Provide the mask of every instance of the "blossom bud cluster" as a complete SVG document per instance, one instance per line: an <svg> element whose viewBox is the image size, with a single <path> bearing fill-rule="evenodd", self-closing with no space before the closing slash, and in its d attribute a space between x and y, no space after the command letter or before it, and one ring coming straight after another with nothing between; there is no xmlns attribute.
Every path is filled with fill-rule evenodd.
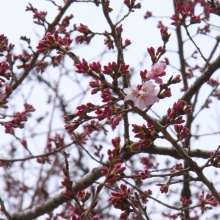
<svg viewBox="0 0 220 220"><path fill-rule="evenodd" d="M141 3L136 3L135 5L135 0L124 0L124 4L130 9L128 10L135 11L131 9L140 9L141 7Z"/></svg>
<svg viewBox="0 0 220 220"><path fill-rule="evenodd" d="M44 39L42 39L39 43L37 47L37 52L40 53L46 54L47 53L54 49L58 50L62 47L65 47L63 48L68 49L71 43L72 43L72 39L70 39L69 33L66 33L66 34L63 38L59 36L58 30L57 32L56 30L53 34L49 32L45 35Z"/></svg>
<svg viewBox="0 0 220 220"><path fill-rule="evenodd" d="M210 78L207 82L207 84L213 87L215 87L219 86L220 82L217 80L211 78L211 80Z"/></svg>
<svg viewBox="0 0 220 220"><path fill-rule="evenodd" d="M51 57L51 61L54 68L55 67L59 65L63 59L63 55L61 53L60 55L54 56Z"/></svg>
<svg viewBox="0 0 220 220"><path fill-rule="evenodd" d="M116 63L114 62L110 63L110 61L107 66L104 66L104 68L103 73L107 75L109 75L113 78L115 78L116 74L119 77L123 75L125 75L129 74L129 65L125 64L121 64L119 68L118 67Z"/></svg>
<svg viewBox="0 0 220 220"><path fill-rule="evenodd" d="M77 111L78 110L75 115L80 117L84 116L88 113L94 110L96 106L93 104L89 102L90 103L85 104L87 105L83 104L77 107Z"/></svg>
<svg viewBox="0 0 220 220"><path fill-rule="evenodd" d="M5 133L9 133L14 134L14 129L16 128L20 128L20 129L24 128L24 122L27 121L27 114L28 112L32 112L35 111L35 110L32 105L26 104L24 104L25 108L25 111L23 112L19 112L15 113L13 119L9 121L5 122L3 122L3 126L5 127Z"/></svg>
<svg viewBox="0 0 220 220"><path fill-rule="evenodd" d="M118 107L113 106L115 105L105 105L101 110L101 108L96 110L95 113L98 120L104 120L102 119L106 118L108 122L112 127L114 129L116 128L119 123L123 118L123 113L118 113L122 111L122 107L118 106Z"/></svg>
<svg viewBox="0 0 220 220"><path fill-rule="evenodd" d="M85 144L88 139L86 138L88 137L95 131L101 131L99 130L103 127L102 126L98 121L92 120L88 123L83 126L84 129L83 132L76 134L75 133L76 137L72 134L78 126L87 120L83 120L85 121L79 120L79 121L77 120L72 123L66 124L65 126L65 130L71 135L71 139L75 142L77 137L77 141L78 141L83 144Z"/></svg>
<svg viewBox="0 0 220 220"><path fill-rule="evenodd" d="M165 184L160 187L160 189L161 193L165 193L165 195L168 191L170 184L168 183Z"/></svg>
<svg viewBox="0 0 220 220"><path fill-rule="evenodd" d="M47 32L43 39L39 42L37 47L37 52L45 54L50 53L53 49L58 50L61 48L68 50L69 47L73 40L70 37L70 33L66 31L66 27L69 26L69 20L73 18L73 15L65 16L58 28L54 30L54 33ZM38 19L34 22L40 25L44 25L44 27L47 23L45 19L47 12L39 11L35 8L33 8L30 4L30 7L27 7L26 11L33 11L34 15L33 14L34 19ZM37 73L43 73L49 64L48 62L42 60L38 60L35 65ZM63 59L63 54L59 52L57 56L51 56L51 63L54 67L59 65ZM22 61L23 64L18 66L18 68L23 68L28 69L30 68L30 64L26 64L27 61L19 55L17 58ZM21 38L26 41L30 44L30 40L24 37ZM65 37L58 36L61 34L65 35L63 36Z"/></svg>
<svg viewBox="0 0 220 220"><path fill-rule="evenodd" d="M193 24L200 23L201 21L201 19L199 15L197 16L194 15L194 6L191 4L181 4L177 3L176 6L176 12L171 18L174 22L171 23L171 24L176 26L183 25L185 26L187 24L185 23L187 18L190 18L190 25Z"/></svg>
<svg viewBox="0 0 220 220"><path fill-rule="evenodd" d="M10 80L10 79L12 75L9 68L10 68L7 62L3 61L5 62L1 62L0 65L0 75L1 79L0 77L0 82L5 82L5 79Z"/></svg>
<svg viewBox="0 0 220 220"><path fill-rule="evenodd" d="M105 36L106 38L104 40L104 44L107 45L107 46L109 50L114 49L114 41L110 36L106 30L105 32Z"/></svg>
<svg viewBox="0 0 220 220"><path fill-rule="evenodd" d="M139 126L135 124L133 124L133 129L131 130L135 133L136 133L135 137L140 139L139 141L131 144L127 146L126 147L126 151L131 152L138 152L147 147L154 142L154 140L158 138L159 136L155 129L150 125L149 124L148 129L145 125ZM147 167L146 167L147 169L149 168Z"/></svg>
<svg viewBox="0 0 220 220"><path fill-rule="evenodd" d="M135 133L135 137L140 139L143 140L147 140L151 142L152 142L158 137L158 133L157 132L154 128L153 126L146 127L146 125L139 126L135 124L132 124L133 129L131 130Z"/></svg>
<svg viewBox="0 0 220 220"><path fill-rule="evenodd" d="M121 152L120 141L120 137L115 137L117 138L112 139L112 144L114 148L113 150L108 149L107 154L108 152L108 158L110 165L110 167L103 166L102 169L101 174L107 177L108 179L108 183L111 185L115 184L119 179L120 181L120 176L119 174L123 173L123 171L127 168L122 166L122 162L120 158L119 157Z"/></svg>
<svg viewBox="0 0 220 220"><path fill-rule="evenodd" d="M220 2L219 1L213 2L215 1L210 1L211 3L210 2L210 7L208 11L210 12L208 13L212 13L217 15L220 16Z"/></svg>
<svg viewBox="0 0 220 220"><path fill-rule="evenodd" d="M33 13L33 19L37 19L33 22L39 25L44 25L45 21L45 20L47 13L46 11L38 11L37 8L32 7L32 6L31 4L29 8L29 6L26 7L26 11L32 11Z"/></svg>
<svg viewBox="0 0 220 220"><path fill-rule="evenodd" d="M77 117L78 117L74 122L65 126L65 129L71 134L80 124L93 118L100 120L107 119L108 123L112 126L113 130L117 126L124 116L124 113L118 113L123 110L123 106L115 105L116 98L113 93L113 85L106 80L105 75L109 75L113 80L117 80L121 76L129 74L129 65L124 64L118 65L114 62L110 63L102 68L101 64L98 62L93 62L89 64L85 59L82 59L82 62L75 64L76 68L77 68L76 73L83 73L87 75L92 76L94 80L89 83L92 88L91 94L93 95L97 93L97 92L101 92L100 97L102 98L102 102L107 103L102 106L96 106L91 103L87 103L86 105L82 105L77 107L78 111L77 113L69 115L70 116L65 116L65 121L69 121ZM96 116L91 116L87 113L91 113L94 112Z"/></svg>
<svg viewBox="0 0 220 220"><path fill-rule="evenodd" d="M92 32L89 28L87 28L89 27L83 24L79 24L81 25L79 26L75 29L84 35L80 35L75 38L76 42L82 44L84 42L86 42L88 45L93 37L94 37L95 34L93 33Z"/></svg>
<svg viewBox="0 0 220 220"><path fill-rule="evenodd" d="M63 191L63 195L68 198L71 198L72 196L72 182L73 181L69 180L69 178L65 177L63 181L61 181L61 183L66 189L64 193Z"/></svg>
<svg viewBox="0 0 220 220"><path fill-rule="evenodd" d="M66 124L65 126L65 130L70 134L72 134L77 127L78 129L79 123L75 122L72 123Z"/></svg>
<svg viewBox="0 0 220 220"><path fill-rule="evenodd" d="M182 196L184 197L180 198L181 203L182 201L182 206L185 207L187 207L192 204L192 200L187 198L186 196Z"/></svg>
<svg viewBox="0 0 220 220"><path fill-rule="evenodd" d="M26 70L30 69L30 62L33 56L33 54L31 54L24 50L23 53L24 54L14 55L14 61L19 60L22 64L15 66L19 69L23 69L22 68Z"/></svg>
<svg viewBox="0 0 220 220"><path fill-rule="evenodd" d="M201 208L202 214L207 210L212 209L212 206L216 206L220 205L219 204L216 198L211 194L207 194L205 197L204 192L203 190L202 193L199 197L200 200L202 204L201 203ZM210 204L211 206L209 206Z"/></svg>
<svg viewBox="0 0 220 220"><path fill-rule="evenodd" d="M103 91L101 93L102 102L108 102L116 100L115 99L115 98L112 94L112 90L109 88L105 88L107 89L103 89Z"/></svg>
<svg viewBox="0 0 220 220"><path fill-rule="evenodd" d="M157 63L160 58L166 51L166 45L169 40L171 34L168 33L168 27L166 27L162 24L161 20L158 25L158 28L160 28L161 38L163 42L163 46L159 46L157 49L157 51L152 47L151 47L147 49L150 56L153 64Z"/></svg>
<svg viewBox="0 0 220 220"><path fill-rule="evenodd" d="M172 93L171 95L171 89L169 87L165 87L160 93L159 95L158 93L158 98L161 99L168 98L166 97L171 97Z"/></svg>
<svg viewBox="0 0 220 220"><path fill-rule="evenodd" d="M7 81L11 80L12 74L10 70L9 61L9 55L11 50L13 49L14 45L10 44L8 44L8 40L7 37L2 34L0 36L0 57L5 57L2 59L4 60L0 62L0 108L8 108L7 103L7 98L10 94L12 92L12 88L10 84L9 86Z"/></svg>
<svg viewBox="0 0 220 220"><path fill-rule="evenodd" d="M2 34L0 36L0 54L1 52L0 56L4 56L5 55L1 53L7 51L8 47L8 41L7 37Z"/></svg>
<svg viewBox="0 0 220 220"><path fill-rule="evenodd" d="M112 139L112 144L114 148L113 150L108 149L108 159L110 163L110 164L114 164L118 162L120 162L119 158L121 150L120 143L121 139L120 141L120 137L115 137L117 138Z"/></svg>
<svg viewBox="0 0 220 220"><path fill-rule="evenodd" d="M114 112L114 107L111 105L104 105L104 106L101 110L101 108L96 110L95 113L96 114L98 119L101 120L105 119L104 118L112 116Z"/></svg>
<svg viewBox="0 0 220 220"><path fill-rule="evenodd" d="M54 137L55 138L51 138L49 137L47 141L47 147L50 152L52 149L52 144L53 142L56 148L61 148L65 146L64 139L64 137L61 137L59 133L58 135L57 132Z"/></svg>
<svg viewBox="0 0 220 220"><path fill-rule="evenodd" d="M183 167L182 163L177 163L174 168L173 168L171 172L174 172L179 171L183 169Z"/></svg>
<svg viewBox="0 0 220 220"><path fill-rule="evenodd" d="M144 172L140 172L141 179L144 180L150 177L149 170L147 169L145 169Z"/></svg>
<svg viewBox="0 0 220 220"><path fill-rule="evenodd" d="M167 124L182 124L184 121L181 115L192 114L192 107L191 105L187 105L186 101L182 100L179 101L174 103L172 108L168 108L167 113L167 121L166 119Z"/></svg>
<svg viewBox="0 0 220 220"><path fill-rule="evenodd" d="M144 20L145 19L152 17L152 12L151 11L147 11L144 16Z"/></svg>
<svg viewBox="0 0 220 220"><path fill-rule="evenodd" d="M165 53L165 49L161 46L160 45L157 49L157 51L155 51L155 49L153 47L147 48L147 50L151 58L153 64L155 64L160 56L164 54Z"/></svg>
<svg viewBox="0 0 220 220"><path fill-rule="evenodd" d="M45 156L40 156L42 157L38 157L36 160L37 163L41 164L45 164L46 162L50 163L51 162L49 158Z"/></svg>
<svg viewBox="0 0 220 220"><path fill-rule="evenodd" d="M109 8L110 2L110 0L106 0L105 5L106 8L108 13L112 12L113 10L110 6Z"/></svg>
<svg viewBox="0 0 220 220"><path fill-rule="evenodd" d="M178 140L182 140L188 137L190 133L189 129L180 124L185 123L185 120L183 120L182 115L188 114L192 114L192 107L191 105L187 105L186 101L182 100L179 101L174 103L173 108L169 108L167 112L167 121L166 119L167 124L174 124L174 128L176 132Z"/></svg>
<svg viewBox="0 0 220 220"><path fill-rule="evenodd" d="M92 194L87 191L82 190L78 190L76 195L79 200L80 201L84 204L90 197L91 195Z"/></svg>
<svg viewBox="0 0 220 220"><path fill-rule="evenodd" d="M154 168L158 168L157 167L159 164L157 161L155 156L151 154L150 153L148 157L145 157L147 156L141 158L140 162L144 165L146 169Z"/></svg>
<svg viewBox="0 0 220 220"><path fill-rule="evenodd" d="M119 123L122 119L124 114L120 113L118 113L122 111L122 109L120 106L116 107L113 105L109 105L109 104L102 106L96 106L91 103L87 103L86 105L82 105L77 107L78 111L74 114L69 115L65 116L65 121L70 121L77 117L77 119L75 119L73 123L65 124L65 128L69 134L72 134L76 128L77 129L79 125L93 118L95 118L99 120L100 121L106 118L108 122L112 127L114 130ZM99 131L101 126L98 121L93 120L89 123L91 124L86 124L84 127L85 131L83 132L85 136L91 135L90 134L94 131ZM94 112L96 116L90 116L87 114L91 112ZM104 99L103 95L102 93L102 96ZM104 97L107 98L107 97L108 96Z"/></svg>
<svg viewBox="0 0 220 220"><path fill-rule="evenodd" d="M44 61L37 61L36 64L36 69L37 73L43 73L49 64L48 62Z"/></svg>
<svg viewBox="0 0 220 220"><path fill-rule="evenodd" d="M188 197L184 196L180 198L180 202L182 203L182 207L185 208L192 204L192 200L187 198ZM182 218L182 213L178 213L180 212L173 214L169 214L163 213L163 216L168 217L170 219L177 219L178 217L178 216L185 220L185 217Z"/></svg>
<svg viewBox="0 0 220 220"><path fill-rule="evenodd" d="M27 149L27 141L24 139L23 138L20 142L23 146L23 147Z"/></svg>
<svg viewBox="0 0 220 220"><path fill-rule="evenodd" d="M120 219L128 219L133 210L131 207L138 207L138 205L142 205L141 203L145 204L148 200L147 199L148 196L152 194L152 192L151 190L147 190L141 193L135 193L135 197L133 194L132 190L125 185L126 184L121 184L117 192L111 192L112 197L109 199L110 203L111 204L115 207L114 208L121 210L122 212L120 216ZM136 198L140 198L139 202L138 203Z"/></svg>
<svg viewBox="0 0 220 220"><path fill-rule="evenodd" d="M132 42L128 39L126 39L124 45L122 47L123 49L130 45L131 43Z"/></svg>
<svg viewBox="0 0 220 220"><path fill-rule="evenodd" d="M190 132L188 128L183 126L184 125L178 125L180 124L176 125L178 124L174 125L174 128L176 132L178 140L182 140L188 137L190 133Z"/></svg>
<svg viewBox="0 0 220 220"><path fill-rule="evenodd" d="M99 79L105 79L104 74L111 76L114 80L116 76L117 78L121 77L122 75L126 75L129 74L129 65L123 64L121 64L118 68L118 65L114 62L110 63L109 61L108 65L103 67L104 69L102 70L101 64L98 62L94 62L90 64L84 59L82 59L82 62L78 64L75 64L76 69L77 68L76 72L79 73L83 73L89 75L94 76L93 72L99 74L97 75L101 78ZM95 85L93 84L89 85L94 88L95 88ZM102 89L103 87L99 88Z"/></svg>
<svg viewBox="0 0 220 220"><path fill-rule="evenodd" d="M65 34L67 32L66 28L70 25L70 21L73 17L73 16L71 13L69 16L65 16L61 22L58 29L59 32Z"/></svg>
<svg viewBox="0 0 220 220"><path fill-rule="evenodd" d="M119 192L111 192L112 197L109 199L110 203L111 204L117 209L119 209L123 211L128 209L129 210L130 205L129 198L132 194L132 193L131 189L126 186L125 184L121 184L120 187Z"/></svg>
<svg viewBox="0 0 220 220"><path fill-rule="evenodd" d="M92 32L88 27L87 25L81 24L77 27L74 29L81 33L82 33L82 35L78 35L75 39L77 43L81 43L79 44L85 43L89 44L92 39L97 33ZM104 43L105 44L107 45L109 50L112 49L114 49L115 40L111 37L111 33L104 31L103 35L105 36ZM117 40L122 41L121 34L123 30L122 25L121 23L120 25L115 28ZM130 0L126 1L128 7L136 8L140 5L138 4L134 5L133 0L132 3L129 3L129 1ZM122 46L123 49L132 43L131 42L129 39L128 39L127 38ZM109 2L106 2L106 7L108 3ZM132 11L134 10L129 9Z"/></svg>
<svg viewBox="0 0 220 220"><path fill-rule="evenodd" d="M113 186L115 183L121 179L120 174L122 174L126 168L122 166L122 163L117 163L113 165L112 169L105 166L102 167L101 175L102 174L104 176L108 177L108 181L109 185Z"/></svg>
<svg viewBox="0 0 220 220"><path fill-rule="evenodd" d="M116 34L120 40L121 37L121 33L123 32L123 29L122 24L116 27Z"/></svg>
<svg viewBox="0 0 220 220"><path fill-rule="evenodd" d="M218 80L212 79L211 79L206 83L209 85L213 87L213 91L211 95L214 97L216 97L219 101L220 97L220 89L218 89L219 84L220 84ZM205 107L209 108L209 104L213 101L210 99L205 103Z"/></svg>
<svg viewBox="0 0 220 220"><path fill-rule="evenodd" d="M164 43L167 43L169 39L171 34L168 34L167 30L168 32L168 27L163 27L165 26L161 27L160 31L161 33L161 37Z"/></svg>

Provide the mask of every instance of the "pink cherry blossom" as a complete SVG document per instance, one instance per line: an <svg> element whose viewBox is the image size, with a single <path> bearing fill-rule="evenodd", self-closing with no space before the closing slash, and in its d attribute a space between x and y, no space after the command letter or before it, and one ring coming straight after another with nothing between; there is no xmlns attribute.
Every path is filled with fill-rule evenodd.
<svg viewBox="0 0 220 220"><path fill-rule="evenodd" d="M158 78L166 75L166 72L164 71L166 68L166 63L156 63L152 66L151 71L150 71L147 73L147 77L150 79L154 79L156 83L161 84L163 83L163 80L160 78Z"/></svg>
<svg viewBox="0 0 220 220"><path fill-rule="evenodd" d="M131 100L134 102L134 105L139 107L142 109L146 108L146 107L151 105L159 101L159 98L157 97L158 89L155 89L156 85L155 85L150 81L145 81L147 82L143 83L141 88L139 90L137 86L132 86L128 88L125 88L124 91L127 95L126 94L124 101Z"/></svg>
<svg viewBox="0 0 220 220"><path fill-rule="evenodd" d="M139 95L139 91L138 87L133 85L133 86L128 87L130 88L126 88L122 91L125 91L123 92L127 94L125 97L124 101L131 100L135 103L136 99L137 101L137 96Z"/></svg>
<svg viewBox="0 0 220 220"><path fill-rule="evenodd" d="M136 103L138 103L138 106L142 109L155 103L155 102L159 102L159 98L157 96L159 90L154 88L157 86L155 85L150 81L146 81L142 86L141 90L139 92L139 97L138 95Z"/></svg>

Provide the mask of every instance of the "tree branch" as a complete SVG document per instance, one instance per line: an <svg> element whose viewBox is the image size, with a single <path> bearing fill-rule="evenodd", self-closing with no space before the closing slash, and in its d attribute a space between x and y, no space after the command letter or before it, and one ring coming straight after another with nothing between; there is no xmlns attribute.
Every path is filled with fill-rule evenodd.
<svg viewBox="0 0 220 220"><path fill-rule="evenodd" d="M71 199L66 197L61 193L41 204L27 210L15 213L13 216L12 220L28 220L36 218L46 213L50 212L56 208L60 205L66 202ZM102 177L101 173L102 167L102 165L99 166L94 168L88 173L78 180L74 182L72 188L75 193L80 189L83 190L90 186L91 185L100 178ZM154 154L171 156L175 158L181 159L178 152L174 149L166 147L160 147L153 145L151 147L147 148L143 151L143 153L147 153ZM210 151L204 151L197 149L189 152L188 156L193 157L198 157L203 158L205 159L210 158ZM123 157L123 160L127 160L131 158L133 156L137 154L138 153L124 153L122 157ZM108 166L108 164L106 161L105 165ZM201 176L203 180L204 180L204 176ZM208 185L210 185L209 182Z"/></svg>

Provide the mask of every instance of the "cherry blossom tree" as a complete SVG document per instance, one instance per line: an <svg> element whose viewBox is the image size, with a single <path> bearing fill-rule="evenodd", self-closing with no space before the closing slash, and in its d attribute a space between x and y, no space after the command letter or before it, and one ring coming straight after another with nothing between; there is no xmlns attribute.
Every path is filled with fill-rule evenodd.
<svg viewBox="0 0 220 220"><path fill-rule="evenodd" d="M179 0L155 1L157 12L152 11L148 1L126 0L122 1L98 0L65 0L59 4L56 0L47 0L57 13L51 21L48 17L51 11L44 8L39 9L29 3L26 8L26 12L33 16L34 25L41 28L38 35L39 39L36 43L28 36L19 37L24 44L10 42L10 37L0 32L0 122L1 152L0 157L1 181L0 202L2 219L15 220L46 219L92 220L105 219L179 219L183 220L212 219L220 219L218 208L220 201L218 174L220 165L219 140L219 101L220 97L219 80L220 57L219 42L220 2L216 0ZM85 24L69 12L74 7L85 17L95 18L96 12L101 14L100 23ZM135 41L141 44L142 51L136 50ZM159 39L159 46L153 45L153 38ZM145 41L140 41L144 29L146 32ZM168 1L171 13L164 10ZM101 19L105 25L102 29ZM90 13L85 12L87 6Z"/></svg>

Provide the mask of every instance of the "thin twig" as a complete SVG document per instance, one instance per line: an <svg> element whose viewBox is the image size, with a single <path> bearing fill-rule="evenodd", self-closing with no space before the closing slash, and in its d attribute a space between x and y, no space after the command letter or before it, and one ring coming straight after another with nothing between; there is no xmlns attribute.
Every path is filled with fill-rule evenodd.
<svg viewBox="0 0 220 220"><path fill-rule="evenodd" d="M2 212L3 212L8 219L8 220L12 220L12 217L8 212L5 207L3 200L2 200L0 196L0 204L1 208L0 206Z"/></svg>

